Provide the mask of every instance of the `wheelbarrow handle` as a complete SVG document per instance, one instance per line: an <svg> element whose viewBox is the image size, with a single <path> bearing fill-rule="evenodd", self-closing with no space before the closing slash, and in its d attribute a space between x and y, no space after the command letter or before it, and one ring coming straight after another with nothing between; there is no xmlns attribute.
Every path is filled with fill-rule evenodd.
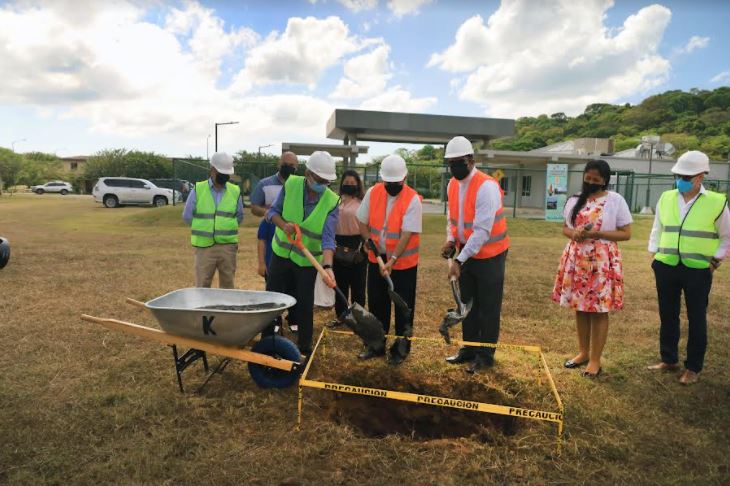
<svg viewBox="0 0 730 486"><path fill-rule="evenodd" d="M301 237L301 230L298 224L293 224L295 230L296 240L291 235L287 234L288 241L299 249L302 253L309 261L318 272L327 286L341 292L337 289L336 284L322 266L306 247L303 245ZM345 302L348 302L345 297Z"/></svg>

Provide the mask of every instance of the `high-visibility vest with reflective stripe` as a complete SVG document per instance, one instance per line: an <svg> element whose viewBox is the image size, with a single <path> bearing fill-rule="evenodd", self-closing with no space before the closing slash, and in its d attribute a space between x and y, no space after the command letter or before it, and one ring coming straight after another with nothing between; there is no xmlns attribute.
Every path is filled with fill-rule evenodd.
<svg viewBox="0 0 730 486"><path fill-rule="evenodd" d="M684 219L680 219L678 200L679 194L677 189L663 192L659 202L659 211L660 221L663 227L655 259L668 265L675 266L681 261L686 267L701 269L709 268L711 260L718 248L720 243L719 236L715 227L715 222L721 215L727 203L727 199L725 195L709 191L700 194L689 209Z"/></svg>
<svg viewBox="0 0 730 486"><path fill-rule="evenodd" d="M483 183L489 183L496 184L502 197L503 192L497 180L475 168L475 172L470 181L462 202L463 208L463 235L466 240L472 235L474 222L476 214L476 201L478 192ZM500 206L496 213L489 239L472 258L479 259L491 258L508 250L510 241L507 232L507 226L503 211L503 206L500 199ZM449 225L451 234L459 246L460 240L458 233L459 211L459 181L452 177L448 187Z"/></svg>
<svg viewBox="0 0 730 486"><path fill-rule="evenodd" d="M196 247L209 247L215 244L233 244L238 243L238 221L236 215L240 189L236 184L226 183L226 189L217 207L209 185L208 180L195 183L196 200L191 227L191 244Z"/></svg>
<svg viewBox="0 0 730 486"><path fill-rule="evenodd" d="M380 237L384 227L385 229L385 241L386 255L388 259L392 256L401 237L401 230L404 217L414 197L420 197L416 191L404 183L403 188L395 198L386 223L385 216L387 206L388 194L383 183L378 183L370 190L369 223L370 236L380 249ZM394 270L403 270L417 266L419 261L420 234L412 233L405 249L393 265ZM375 255L369 250L368 257L371 263L377 263Z"/></svg>
<svg viewBox="0 0 730 486"><path fill-rule="evenodd" d="M305 177L291 175L285 183L284 188L285 193L284 197L282 217L285 221L299 225L302 235L302 243L318 261L322 263L322 235L327 216L339 205L339 197L333 191L328 188L322 193L316 206L306 219L304 217ZM272 243L273 252L280 257L290 259L300 267L312 267L311 263L297 247L289 243L287 235L277 226Z"/></svg>

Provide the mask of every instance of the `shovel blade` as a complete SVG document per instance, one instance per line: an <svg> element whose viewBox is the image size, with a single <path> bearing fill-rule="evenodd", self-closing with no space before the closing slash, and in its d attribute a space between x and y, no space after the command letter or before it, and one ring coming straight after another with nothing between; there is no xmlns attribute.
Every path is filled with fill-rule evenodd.
<svg viewBox="0 0 730 486"><path fill-rule="evenodd" d="M411 310L403 298L397 293L393 290L389 290L388 292L392 302L397 306L405 313L410 316Z"/></svg>
<svg viewBox="0 0 730 486"><path fill-rule="evenodd" d="M371 313L366 310L356 302L350 307L350 311L345 318L344 322L357 336L361 338L364 344L374 351L379 352L384 350L385 346L385 335L382 323Z"/></svg>

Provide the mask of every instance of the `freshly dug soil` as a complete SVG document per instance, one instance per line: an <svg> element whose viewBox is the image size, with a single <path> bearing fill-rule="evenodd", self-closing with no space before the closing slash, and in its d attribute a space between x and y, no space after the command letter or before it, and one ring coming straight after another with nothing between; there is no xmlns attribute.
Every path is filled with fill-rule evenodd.
<svg viewBox="0 0 730 486"><path fill-rule="evenodd" d="M267 310L275 309L285 307L278 303L259 303L257 304L229 305L211 305L199 307L196 309L201 310L215 310L238 311L244 311Z"/></svg>
<svg viewBox="0 0 730 486"><path fill-rule="evenodd" d="M484 442L492 442L497 435L514 435L521 423L514 417L399 401L390 399L336 392L318 393L318 399L325 414L338 423L350 425L369 437L382 437L392 434L398 434L421 440L468 437ZM501 391L489 388L482 384L471 380L446 384L442 383L420 383L412 381L403 381L404 376L390 375L380 376L377 385L370 380L364 382L360 372L338 377L338 383L347 383L384 389L396 390L425 395L508 405L513 401Z"/></svg>

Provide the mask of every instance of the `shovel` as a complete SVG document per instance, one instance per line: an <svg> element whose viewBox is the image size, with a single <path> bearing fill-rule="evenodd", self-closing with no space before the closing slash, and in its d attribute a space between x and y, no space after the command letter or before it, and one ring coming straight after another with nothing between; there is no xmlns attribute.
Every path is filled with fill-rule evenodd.
<svg viewBox="0 0 730 486"><path fill-rule="evenodd" d="M394 285L390 275L385 275L384 278L388 286L388 293L393 303L401 309L406 315L410 315L411 310L405 301L394 289ZM383 269L385 265L381 257L377 247L372 239L368 239L367 244L369 248L374 254L381 270Z"/></svg>
<svg viewBox="0 0 730 486"><path fill-rule="evenodd" d="M466 304L462 302L458 280L453 276L450 280L450 284L453 296L457 307L454 309L448 309L439 328L439 332L442 336L447 344L451 344L449 328L459 323L468 315L471 310L473 300ZM453 264L453 258L450 256L447 260L449 268L450 269Z"/></svg>
<svg viewBox="0 0 730 486"><path fill-rule="evenodd" d="M347 298L317 260L306 247L302 244L301 230L299 226L294 223L295 233L295 239L291 234L287 234L288 241L298 249L305 256L318 272L327 286L334 289L337 296L346 304L347 308L340 317L343 322L357 335L362 339L365 345L377 352L383 352L385 345L385 335L382 323L372 314L367 311L357 303L350 305Z"/></svg>

